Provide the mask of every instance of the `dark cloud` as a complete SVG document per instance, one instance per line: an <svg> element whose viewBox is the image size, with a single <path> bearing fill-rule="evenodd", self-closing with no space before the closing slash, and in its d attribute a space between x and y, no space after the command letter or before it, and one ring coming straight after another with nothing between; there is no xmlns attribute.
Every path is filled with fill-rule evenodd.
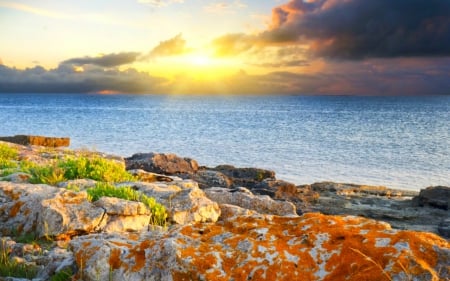
<svg viewBox="0 0 450 281"><path fill-rule="evenodd" d="M74 65L62 64L57 68L48 70L40 66L22 70L0 65L0 93L81 93L104 92L136 93L193 94L328 94L385 95L434 95L441 94L450 95L450 58L392 58L388 59L368 59L362 62L356 61L334 62L328 63L326 69L297 73L286 71L278 71L265 74L254 75L241 71L231 76L208 80L192 78L189 74L179 75L170 80L154 76L131 69L121 71L117 69L96 67L87 67L81 72Z"/></svg>
<svg viewBox="0 0 450 281"><path fill-rule="evenodd" d="M251 65L260 67L271 68L293 67L298 67L309 66L310 64L311 63L307 60L299 59L301 60L297 60L279 61L275 62L257 63L252 63Z"/></svg>
<svg viewBox="0 0 450 281"><path fill-rule="evenodd" d="M182 38L182 34L178 34L178 35L170 39L163 41L160 42L157 46L152 49L146 57L147 58L152 58L168 56L180 55L186 53L190 51L186 46L186 42L187 41Z"/></svg>
<svg viewBox="0 0 450 281"><path fill-rule="evenodd" d="M311 52L317 56L336 58L355 59L384 57L450 56L450 1L444 0L322 0L306 3L302 0L292 0L287 4L273 10L273 28L259 35L266 41L275 43L288 42L309 42L312 47Z"/></svg>
<svg viewBox="0 0 450 281"><path fill-rule="evenodd" d="M105 91L128 93L145 93L150 92L155 93L166 91L163 87L167 81L162 78L150 76L148 74L139 72L132 69L126 71L112 70L105 70L98 68L92 68L82 72L77 72L70 66L66 64L61 64L58 68L47 70L39 66L22 70L11 68L4 66L0 66L0 92L7 93L85 93Z"/></svg>
<svg viewBox="0 0 450 281"><path fill-rule="evenodd" d="M104 55L97 57L93 57L73 58L62 62L61 64L76 65L80 66L85 65L93 65L103 67L114 67L118 66L132 63L136 61L140 53L134 52L123 52L116 54L110 54Z"/></svg>
<svg viewBox="0 0 450 281"><path fill-rule="evenodd" d="M216 48L218 55L235 55L264 46L309 45L308 56L342 59L360 59L373 58L450 56L450 1L446 0L318 0L314 1L292 0L287 4L274 8L272 12L272 22L269 29L256 35L240 34L230 34L217 38L213 43Z"/></svg>

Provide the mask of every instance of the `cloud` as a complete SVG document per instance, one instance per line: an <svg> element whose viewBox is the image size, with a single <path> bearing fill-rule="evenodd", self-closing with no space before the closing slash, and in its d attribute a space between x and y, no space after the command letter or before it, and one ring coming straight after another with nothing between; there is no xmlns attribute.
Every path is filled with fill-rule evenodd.
<svg viewBox="0 0 450 281"><path fill-rule="evenodd" d="M274 62L256 63L252 63L251 65L260 67L269 68L274 68L291 67L295 67L310 66L310 64L308 60L305 60L301 59L299 60L291 60Z"/></svg>
<svg viewBox="0 0 450 281"><path fill-rule="evenodd" d="M105 70L98 68L92 68L82 72L78 72L72 67L66 64L60 64L59 68L47 70L40 66L21 70L0 65L0 92L7 93L89 93L106 91L126 93L159 93L167 91L164 86L167 82L164 78L156 77L130 69L125 71L113 70L114 69Z"/></svg>
<svg viewBox="0 0 450 281"><path fill-rule="evenodd" d="M247 7L247 5L238 0L232 2L228 1L223 1L211 3L206 6L203 7L203 10L208 13L235 13L237 10L242 9Z"/></svg>
<svg viewBox="0 0 450 281"><path fill-rule="evenodd" d="M215 55L220 57L231 56L235 56L248 51L255 47L255 44L257 44L258 39L256 36L252 36L244 33L236 33L232 34L227 34L217 38L213 40L212 45L215 50Z"/></svg>
<svg viewBox="0 0 450 281"><path fill-rule="evenodd" d="M93 65L103 67L114 67L118 66L132 63L136 61L140 53L134 52L122 52L122 53L102 55L98 57L93 57L73 58L62 62L62 64L73 65L83 66L84 65Z"/></svg>
<svg viewBox="0 0 450 281"><path fill-rule="evenodd" d="M317 56L346 59L353 59L393 57L450 56L450 1L433 0L319 0L306 2L302 0L292 0L287 4L273 9L272 29L261 34L262 38L269 42L281 43L286 42L310 42L312 54Z"/></svg>
<svg viewBox="0 0 450 281"><path fill-rule="evenodd" d="M418 57L450 56L450 1L444 0L314 0L309 1L299 0L291 0L290 2L273 9L270 27L266 30L255 35L243 34L230 34L219 37L212 44L216 46L218 55L235 55L252 49L266 46L309 45L308 55L316 57L356 60L370 58Z"/></svg>
<svg viewBox="0 0 450 281"><path fill-rule="evenodd" d="M7 1L0 1L0 7L4 7L10 9L16 10L32 14L51 18L62 19L70 19L74 18L73 16L66 14L53 11L34 7L29 5Z"/></svg>
<svg viewBox="0 0 450 281"><path fill-rule="evenodd" d="M165 41L161 41L157 46L152 49L146 57L148 58L152 58L168 56L180 55L186 53L190 51L191 50L186 47L186 41L182 38L182 34L179 34L174 37Z"/></svg>
<svg viewBox="0 0 450 281"><path fill-rule="evenodd" d="M167 6L173 3L182 3L185 1L183 0L138 0L138 3L146 4L157 7L162 7Z"/></svg>
<svg viewBox="0 0 450 281"><path fill-rule="evenodd" d="M178 75L170 79L162 78L132 69L122 70L115 68L105 68L93 65L81 69L74 64L62 63L55 69L46 69L40 66L22 70L6 66L0 64L0 93L91 93L95 92L173 94L297 94L376 95L450 95L450 58L391 58L389 59L369 59L362 61L339 61L328 62L326 67L313 71L309 68L305 69L304 73L297 73L289 71L276 71L264 74L249 74L243 70L232 75L219 77L212 79L200 79L193 77L189 73ZM287 50L289 54L296 49Z"/></svg>

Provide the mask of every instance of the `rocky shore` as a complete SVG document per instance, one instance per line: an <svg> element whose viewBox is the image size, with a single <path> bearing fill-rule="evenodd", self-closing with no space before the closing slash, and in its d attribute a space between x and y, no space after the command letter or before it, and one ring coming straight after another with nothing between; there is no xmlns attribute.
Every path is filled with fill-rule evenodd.
<svg viewBox="0 0 450 281"><path fill-rule="evenodd" d="M298 185L278 179L273 171L255 168L239 168L229 165L213 167L200 166L195 160L171 154L139 153L127 158L94 152L14 144L0 141L0 154L11 155L10 159L0 158L0 280L237 280L448 280L450 273L450 187L427 187L419 192L390 189L386 187L326 182ZM87 159L84 168L94 164L89 159L100 159L117 163L127 173L126 180L108 180L108 184L118 189L123 188L140 195L132 201L105 195L94 202L89 192L99 184L101 176L95 171L88 177L70 176L59 163L64 159L78 158ZM3 273L2 268L12 264L36 268L35 276L17 277ZM141 200L144 195L162 205L166 213L164 226L154 225L157 214ZM40 171L47 183L36 183L36 171Z"/></svg>

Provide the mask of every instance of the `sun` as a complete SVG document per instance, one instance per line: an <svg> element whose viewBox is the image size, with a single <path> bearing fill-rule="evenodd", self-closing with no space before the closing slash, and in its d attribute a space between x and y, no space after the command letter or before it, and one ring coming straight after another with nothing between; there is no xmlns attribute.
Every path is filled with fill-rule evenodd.
<svg viewBox="0 0 450 281"><path fill-rule="evenodd" d="M196 66L210 66L214 64L214 62L212 58L207 55L197 54L193 55L191 55L186 57L186 61L190 64Z"/></svg>
<svg viewBox="0 0 450 281"><path fill-rule="evenodd" d="M190 54L192 55L188 55L183 58L184 62L186 65L190 65L194 67L204 67L217 65L217 61L213 60L215 59L206 54Z"/></svg>

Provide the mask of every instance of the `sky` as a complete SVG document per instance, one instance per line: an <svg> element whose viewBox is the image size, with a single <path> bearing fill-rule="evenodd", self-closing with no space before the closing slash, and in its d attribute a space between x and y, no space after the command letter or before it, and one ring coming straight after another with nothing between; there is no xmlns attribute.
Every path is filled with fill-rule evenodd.
<svg viewBox="0 0 450 281"><path fill-rule="evenodd" d="M315 95L450 95L450 0L219 0L215 1L191 0L0 0L0 93L136 93L159 94L290 94Z"/></svg>

